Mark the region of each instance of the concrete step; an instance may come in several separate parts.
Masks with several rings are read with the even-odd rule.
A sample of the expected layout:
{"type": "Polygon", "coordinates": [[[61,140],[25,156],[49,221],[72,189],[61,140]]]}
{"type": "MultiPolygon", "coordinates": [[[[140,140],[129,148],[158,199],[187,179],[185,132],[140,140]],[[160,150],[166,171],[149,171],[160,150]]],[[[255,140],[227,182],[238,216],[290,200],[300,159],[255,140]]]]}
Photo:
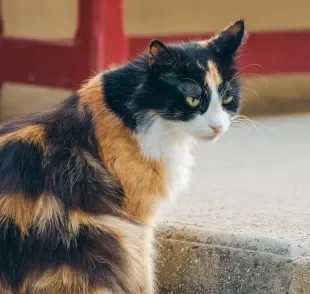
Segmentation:
{"type": "Polygon", "coordinates": [[[159,257],[157,267],[160,286],[160,293],[165,294],[272,294],[310,294],[310,257],[299,247],[284,241],[246,234],[242,235],[208,231],[207,229],[188,226],[175,225],[163,227],[159,235],[160,245],[158,249],[159,257]]]}

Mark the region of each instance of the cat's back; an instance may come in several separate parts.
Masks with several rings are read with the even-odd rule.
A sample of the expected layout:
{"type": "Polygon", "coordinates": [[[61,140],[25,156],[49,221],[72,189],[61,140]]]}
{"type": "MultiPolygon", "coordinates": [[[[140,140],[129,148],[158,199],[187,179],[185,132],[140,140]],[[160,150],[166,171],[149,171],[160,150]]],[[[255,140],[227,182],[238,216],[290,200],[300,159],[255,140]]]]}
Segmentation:
{"type": "MultiPolygon", "coordinates": [[[[55,109],[39,114],[19,119],[4,125],[0,128],[0,293],[96,293],[105,289],[117,293],[125,293],[129,286],[133,289],[137,286],[127,274],[129,261],[126,255],[126,246],[133,248],[137,247],[137,240],[143,232],[132,222],[121,217],[120,208],[123,197],[122,187],[106,169],[98,154],[98,144],[92,123],[92,118],[86,107],[81,113],[79,106],[79,95],[74,95],[55,109]],[[125,244],[122,231],[133,232],[132,244],[125,244]]],[[[139,267],[134,260],[129,262],[134,267],[139,267]]]]}
{"type": "MultiPolygon", "coordinates": [[[[61,105],[54,109],[44,112],[19,118],[6,123],[0,127],[0,195],[2,196],[11,193],[19,193],[31,196],[36,197],[42,193],[46,182],[46,166],[52,164],[56,164],[54,155],[60,156],[64,149],[72,147],[71,141],[73,136],[74,128],[78,129],[77,123],[73,120],[71,107],[77,103],[78,97],[72,96],[61,105]],[[67,108],[67,114],[64,109],[64,105],[72,106],[67,108]]],[[[80,147],[79,137],[75,141],[75,148],[80,147]]],[[[59,158],[60,161],[66,158],[59,158]]]]}

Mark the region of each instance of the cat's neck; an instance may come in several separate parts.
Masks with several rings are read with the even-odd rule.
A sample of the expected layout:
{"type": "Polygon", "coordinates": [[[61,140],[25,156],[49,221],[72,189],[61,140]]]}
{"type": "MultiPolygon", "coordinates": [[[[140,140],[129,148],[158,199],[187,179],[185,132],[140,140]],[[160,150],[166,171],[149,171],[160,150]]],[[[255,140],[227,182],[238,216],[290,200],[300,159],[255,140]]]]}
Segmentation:
{"type": "Polygon", "coordinates": [[[140,146],[141,153],[144,158],[158,161],[163,163],[165,167],[165,174],[168,191],[168,195],[173,197],[187,187],[190,176],[190,168],[193,163],[193,158],[190,151],[195,143],[195,140],[182,131],[178,131],[171,127],[169,123],[158,116],[153,116],[148,123],[144,123],[141,128],[138,129],[135,135],[140,146]]]}
{"type": "Polygon", "coordinates": [[[161,160],[165,160],[170,157],[175,155],[172,150],[181,149],[186,149],[190,150],[190,148],[194,143],[194,139],[182,131],[178,131],[171,127],[169,122],[166,121],[157,115],[153,115],[149,118],[145,117],[143,119],[147,122],[140,123],[135,133],[135,135],[140,145],[142,155],[146,158],[154,159],[159,161],[161,160]]]}

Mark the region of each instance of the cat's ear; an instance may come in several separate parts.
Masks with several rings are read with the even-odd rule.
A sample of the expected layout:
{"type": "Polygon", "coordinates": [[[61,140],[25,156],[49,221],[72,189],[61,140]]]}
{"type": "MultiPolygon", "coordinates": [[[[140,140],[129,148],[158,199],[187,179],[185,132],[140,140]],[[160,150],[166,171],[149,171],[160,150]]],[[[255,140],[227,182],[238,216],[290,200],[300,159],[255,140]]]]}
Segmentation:
{"type": "Polygon", "coordinates": [[[237,52],[240,47],[245,43],[246,35],[245,27],[243,18],[242,19],[229,26],[212,39],[208,47],[212,50],[214,54],[220,57],[225,56],[229,57],[233,57],[237,52]]]}
{"type": "Polygon", "coordinates": [[[170,67],[175,65],[175,60],[172,53],[170,51],[165,45],[164,43],[158,40],[154,40],[150,43],[149,48],[148,55],[148,63],[151,68],[155,70],[164,69],[166,69],[170,67]]]}

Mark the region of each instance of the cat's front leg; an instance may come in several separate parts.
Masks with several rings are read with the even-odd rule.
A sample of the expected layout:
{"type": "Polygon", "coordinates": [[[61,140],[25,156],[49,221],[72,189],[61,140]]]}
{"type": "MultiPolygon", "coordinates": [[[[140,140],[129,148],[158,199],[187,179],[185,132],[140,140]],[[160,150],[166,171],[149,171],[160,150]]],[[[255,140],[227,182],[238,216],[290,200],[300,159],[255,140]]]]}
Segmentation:
{"type": "Polygon", "coordinates": [[[155,276],[154,271],[155,273],[154,264],[154,232],[152,228],[149,228],[146,237],[143,252],[144,275],[144,284],[142,288],[141,289],[141,293],[139,294],[152,294],[156,292],[155,289],[155,276]]]}

